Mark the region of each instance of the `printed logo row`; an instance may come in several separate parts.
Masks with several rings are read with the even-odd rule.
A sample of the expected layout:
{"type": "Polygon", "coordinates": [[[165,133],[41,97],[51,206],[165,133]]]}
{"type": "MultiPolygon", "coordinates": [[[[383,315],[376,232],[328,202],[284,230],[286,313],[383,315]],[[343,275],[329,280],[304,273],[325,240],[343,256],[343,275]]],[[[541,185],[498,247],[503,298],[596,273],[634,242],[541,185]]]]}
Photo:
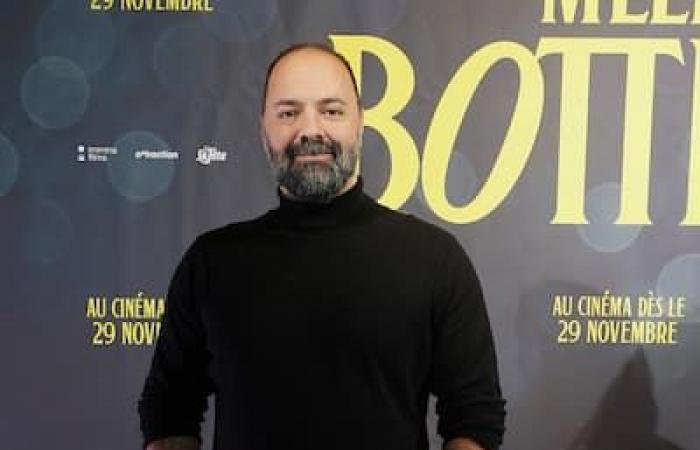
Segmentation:
{"type": "MultiPolygon", "coordinates": [[[[81,144],[77,146],[77,162],[107,162],[118,155],[119,151],[116,147],[108,146],[97,146],[81,144]]],[[[203,165],[209,165],[213,163],[222,163],[227,161],[228,157],[228,153],[220,150],[216,146],[208,145],[202,145],[196,152],[196,161],[203,165]]],[[[137,160],[180,160],[180,152],[167,149],[138,149],[133,151],[133,158],[137,160]]]]}

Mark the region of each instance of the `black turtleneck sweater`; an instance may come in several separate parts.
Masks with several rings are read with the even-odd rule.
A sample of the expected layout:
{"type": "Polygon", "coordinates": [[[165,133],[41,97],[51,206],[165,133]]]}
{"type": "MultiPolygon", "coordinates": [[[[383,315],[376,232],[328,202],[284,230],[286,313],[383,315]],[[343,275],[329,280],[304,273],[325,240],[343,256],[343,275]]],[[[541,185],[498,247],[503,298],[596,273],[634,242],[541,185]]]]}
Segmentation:
{"type": "Polygon", "coordinates": [[[201,235],[185,254],[170,285],[162,330],[139,404],[145,443],[164,437],[180,435],[198,436],[208,394],[216,394],[214,450],[427,450],[426,414],[429,391],[437,395],[438,431],[445,440],[461,436],[470,437],[487,449],[499,447],[504,429],[504,403],[500,391],[493,340],[477,276],[458,241],[447,232],[414,217],[385,208],[363,193],[361,177],[353,188],[325,204],[299,203],[280,195],[280,207],[254,220],[230,225],[201,235]]]}

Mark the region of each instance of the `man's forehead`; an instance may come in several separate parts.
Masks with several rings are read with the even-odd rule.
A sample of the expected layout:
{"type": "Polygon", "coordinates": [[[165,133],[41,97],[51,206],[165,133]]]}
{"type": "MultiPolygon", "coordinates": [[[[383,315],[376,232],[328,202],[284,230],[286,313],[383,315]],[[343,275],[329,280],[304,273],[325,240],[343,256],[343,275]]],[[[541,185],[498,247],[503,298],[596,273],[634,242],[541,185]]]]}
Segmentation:
{"type": "Polygon", "coordinates": [[[313,47],[297,49],[288,53],[278,60],[272,72],[273,75],[281,71],[312,66],[319,68],[325,68],[342,71],[346,70],[343,63],[339,58],[328,52],[313,47]]]}
{"type": "Polygon", "coordinates": [[[292,91],[305,88],[322,90],[331,89],[337,91],[335,95],[342,96],[354,93],[352,80],[343,63],[334,56],[323,51],[311,48],[303,48],[290,53],[279,60],[270,74],[269,87],[270,93],[282,94],[286,91],[292,91]]]}

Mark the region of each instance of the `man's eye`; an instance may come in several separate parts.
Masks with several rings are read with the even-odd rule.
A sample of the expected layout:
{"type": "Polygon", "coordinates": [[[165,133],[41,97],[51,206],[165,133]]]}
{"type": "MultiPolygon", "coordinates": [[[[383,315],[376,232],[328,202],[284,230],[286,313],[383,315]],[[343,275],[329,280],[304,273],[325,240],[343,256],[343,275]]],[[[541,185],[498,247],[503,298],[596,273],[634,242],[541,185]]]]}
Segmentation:
{"type": "Polygon", "coordinates": [[[329,109],[324,111],[326,115],[333,116],[341,116],[343,115],[343,111],[339,109],[329,109]]]}
{"type": "Polygon", "coordinates": [[[295,117],[297,114],[297,112],[293,110],[283,110],[285,111],[280,111],[277,113],[277,117],[281,119],[289,119],[295,117]]]}

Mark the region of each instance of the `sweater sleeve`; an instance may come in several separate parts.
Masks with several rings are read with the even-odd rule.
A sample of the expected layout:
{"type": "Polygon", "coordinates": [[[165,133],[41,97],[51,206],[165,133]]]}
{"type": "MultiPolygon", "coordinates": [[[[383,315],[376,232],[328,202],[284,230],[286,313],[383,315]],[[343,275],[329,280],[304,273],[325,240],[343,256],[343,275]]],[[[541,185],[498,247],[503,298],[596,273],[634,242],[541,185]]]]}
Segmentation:
{"type": "Polygon", "coordinates": [[[451,243],[445,252],[434,290],[433,305],[433,360],[430,377],[430,389],[437,397],[436,410],[438,417],[438,432],[446,442],[457,437],[469,437],[487,450],[497,449],[501,444],[504,431],[505,403],[501,393],[493,338],[479,280],[473,267],[458,241],[451,237],[451,243]]]}
{"type": "Polygon", "coordinates": [[[169,287],[166,302],[166,309],[151,365],[138,404],[138,409],[145,448],[151,441],[172,436],[193,436],[201,441],[200,428],[207,405],[206,397],[212,392],[212,384],[207,374],[209,357],[206,349],[204,332],[197,304],[205,294],[205,281],[206,273],[203,255],[197,251],[197,242],[187,252],[177,268],[169,287]]]}

